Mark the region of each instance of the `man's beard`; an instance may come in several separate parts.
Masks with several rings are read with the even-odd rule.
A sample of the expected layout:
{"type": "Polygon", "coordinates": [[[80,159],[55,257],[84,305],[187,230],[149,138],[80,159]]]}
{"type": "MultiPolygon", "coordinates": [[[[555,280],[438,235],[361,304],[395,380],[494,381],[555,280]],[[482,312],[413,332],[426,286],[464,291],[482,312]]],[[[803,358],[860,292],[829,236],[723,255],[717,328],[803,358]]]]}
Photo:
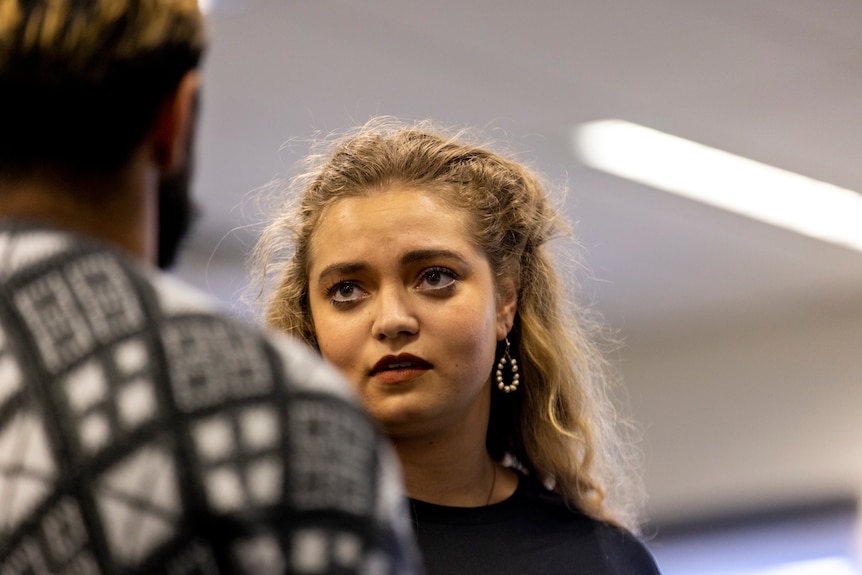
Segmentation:
{"type": "Polygon", "coordinates": [[[158,193],[158,243],[157,264],[159,268],[166,270],[173,267],[195,220],[198,210],[191,197],[190,186],[192,163],[189,156],[185,166],[175,173],[161,178],[158,193]]]}
{"type": "Polygon", "coordinates": [[[198,214],[198,209],[191,196],[191,181],[194,170],[194,136],[196,132],[200,97],[198,92],[192,105],[192,124],[186,145],[186,162],[175,172],[160,177],[158,193],[158,243],[157,264],[160,269],[166,270],[173,267],[195,220],[198,214]]]}

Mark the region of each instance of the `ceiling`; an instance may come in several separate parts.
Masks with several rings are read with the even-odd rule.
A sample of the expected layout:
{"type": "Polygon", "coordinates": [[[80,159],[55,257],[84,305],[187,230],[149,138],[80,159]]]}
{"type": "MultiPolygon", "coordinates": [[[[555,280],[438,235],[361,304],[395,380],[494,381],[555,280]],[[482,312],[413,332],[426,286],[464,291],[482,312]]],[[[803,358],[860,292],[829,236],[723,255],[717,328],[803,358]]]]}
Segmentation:
{"type": "Polygon", "coordinates": [[[212,46],[205,63],[205,86],[195,191],[204,212],[177,273],[230,302],[245,283],[242,268],[253,232],[244,228],[259,219],[253,204],[255,190],[275,178],[288,176],[314,132],[345,129],[382,114],[480,127],[568,189],[567,205],[586,264],[581,290],[633,349],[652,349],[691,339],[850,316],[862,319],[862,253],[814,240],[588,169],[577,163],[569,143],[574,125],[602,118],[622,118],[862,192],[862,4],[857,0],[542,0],[501,2],[497,0],[222,0],[211,15],[212,46]]]}
{"type": "Polygon", "coordinates": [[[196,190],[203,212],[187,259],[204,257],[208,267],[205,285],[223,297],[232,297],[237,275],[224,270],[244,254],[252,234],[230,231],[259,219],[252,202],[255,189],[277,177],[287,176],[315,132],[345,129],[380,114],[478,127],[537,166],[551,181],[567,185],[569,210],[586,265],[584,293],[627,338],[677,337],[695,329],[738,328],[739,322],[768,322],[786,314],[843,313],[845,307],[862,307],[862,255],[587,169],[579,165],[571,152],[571,129],[581,122],[610,117],[626,119],[862,192],[862,5],[856,0],[643,0],[500,2],[496,0],[437,0],[433,2],[389,0],[222,0],[211,15],[212,46],[205,63],[205,87],[196,190]]]}

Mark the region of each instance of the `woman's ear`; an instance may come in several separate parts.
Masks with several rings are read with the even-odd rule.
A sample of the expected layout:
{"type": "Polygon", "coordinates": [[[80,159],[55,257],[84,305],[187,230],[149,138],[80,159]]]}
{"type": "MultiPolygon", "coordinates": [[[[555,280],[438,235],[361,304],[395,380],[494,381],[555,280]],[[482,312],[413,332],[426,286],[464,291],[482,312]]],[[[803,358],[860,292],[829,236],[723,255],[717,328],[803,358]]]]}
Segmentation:
{"type": "Polygon", "coordinates": [[[154,161],[162,172],[166,174],[173,173],[190,160],[187,156],[188,150],[188,142],[192,135],[195,121],[196,103],[200,82],[200,73],[195,69],[185,74],[174,91],[166,98],[159,109],[156,119],[151,132],[151,138],[154,161]]]}
{"type": "Polygon", "coordinates": [[[518,286],[516,280],[512,278],[504,278],[499,283],[498,288],[496,322],[496,335],[498,340],[504,339],[511,329],[517,309],[517,303],[518,286]]]}

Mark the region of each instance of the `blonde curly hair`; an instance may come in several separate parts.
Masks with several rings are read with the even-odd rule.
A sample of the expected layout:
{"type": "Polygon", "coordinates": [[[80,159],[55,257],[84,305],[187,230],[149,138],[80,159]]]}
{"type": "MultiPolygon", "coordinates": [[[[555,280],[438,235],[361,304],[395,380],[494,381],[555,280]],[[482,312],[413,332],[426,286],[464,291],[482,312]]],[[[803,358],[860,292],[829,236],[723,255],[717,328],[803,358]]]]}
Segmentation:
{"type": "Polygon", "coordinates": [[[377,118],[339,138],[325,141],[306,158],[302,173],[291,181],[286,196],[281,188],[267,198],[269,219],[251,256],[258,301],[263,301],[266,323],[317,347],[308,297],[311,243],[323,213],[343,198],[373,193],[394,184],[437,193],[453,206],[473,215],[473,241],[484,250],[499,283],[505,279],[517,287],[517,314],[509,338],[517,352],[522,384],[515,394],[493,393],[486,445],[491,457],[507,460],[553,489],[568,503],[591,516],[637,530],[640,490],[631,441],[610,397],[611,371],[598,342],[595,322],[569,298],[548,242],[569,232],[558,210],[553,207],[539,177],[527,167],[473,143],[469,130],[449,131],[426,121],[409,124],[390,118],[377,118]]]}

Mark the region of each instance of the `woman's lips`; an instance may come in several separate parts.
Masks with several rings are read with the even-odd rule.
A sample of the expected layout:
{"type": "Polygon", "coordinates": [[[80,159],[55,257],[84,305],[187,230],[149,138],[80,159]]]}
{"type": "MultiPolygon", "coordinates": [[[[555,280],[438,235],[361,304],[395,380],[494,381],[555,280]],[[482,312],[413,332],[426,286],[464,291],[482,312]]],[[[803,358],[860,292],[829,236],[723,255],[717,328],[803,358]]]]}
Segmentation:
{"type": "Polygon", "coordinates": [[[373,367],[370,374],[374,379],[382,383],[389,384],[394,384],[406,382],[414,379],[422,375],[433,367],[430,363],[418,357],[411,354],[400,354],[396,356],[386,356],[380,359],[373,367]]]}

